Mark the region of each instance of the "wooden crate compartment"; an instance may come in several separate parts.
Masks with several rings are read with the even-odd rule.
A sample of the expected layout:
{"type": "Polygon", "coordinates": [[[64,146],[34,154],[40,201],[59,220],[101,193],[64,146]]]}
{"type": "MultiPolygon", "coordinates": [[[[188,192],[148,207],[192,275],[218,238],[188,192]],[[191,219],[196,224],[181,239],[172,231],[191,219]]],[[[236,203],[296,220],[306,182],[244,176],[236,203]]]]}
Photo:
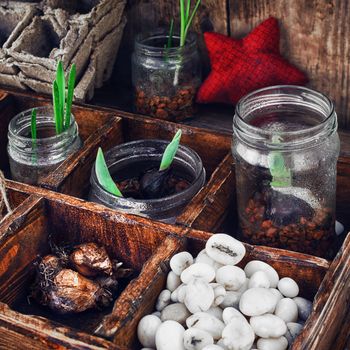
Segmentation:
{"type": "Polygon", "coordinates": [[[158,248],[168,235],[182,235],[182,229],[131,216],[120,214],[93,204],[77,200],[67,196],[53,193],[57,198],[37,198],[25,212],[19,213],[12,218],[16,226],[3,228],[1,234],[0,263],[0,348],[15,349],[18,344],[10,339],[19,339],[25,348],[45,349],[55,347],[74,349],[116,349],[113,343],[93,334],[103,317],[107,314],[114,318],[119,318],[124,312],[124,300],[128,300],[132,309],[137,309],[137,301],[139,278],[136,278],[124,287],[114,306],[103,311],[88,311],[73,317],[60,317],[34,303],[28,306],[27,298],[35,273],[34,260],[50,252],[48,235],[50,234],[55,243],[68,243],[77,244],[85,242],[95,242],[106,247],[110,256],[124,262],[125,266],[133,269],[137,276],[141,270],[151,275],[155,266],[159,267],[163,260],[155,253],[169,255],[175,251],[176,245],[167,247],[163,252],[159,252],[158,248]]]}
{"type": "MultiPolygon", "coordinates": [[[[307,321],[303,330],[292,346],[291,350],[343,350],[343,342],[337,341],[338,347],[331,347],[346,318],[350,302],[348,298],[350,287],[349,275],[350,271],[350,237],[347,238],[332,265],[324,259],[274,248],[246,245],[247,251],[246,257],[238,266],[243,266],[248,262],[255,259],[270,263],[278,272],[280,277],[290,277],[296,280],[300,287],[300,296],[314,300],[312,313],[307,321]]],[[[170,237],[163,243],[163,249],[159,249],[157,254],[162,258],[163,262],[162,266],[155,266],[155,279],[143,272],[138,280],[140,290],[143,290],[138,299],[139,309],[135,310],[129,309],[128,314],[123,321],[107,316],[103,323],[107,329],[111,329],[111,324],[115,324],[114,342],[120,346],[130,349],[141,349],[136,334],[137,324],[142,317],[154,311],[155,307],[156,296],[165,288],[167,274],[170,270],[169,261],[173,253],[165,258],[163,252],[174,243],[174,238],[170,237]]],[[[212,235],[203,231],[191,230],[186,239],[179,242],[178,251],[188,250],[194,255],[204,248],[206,240],[212,235]]],[[[155,255],[152,259],[157,260],[155,255]]]]}
{"type": "MultiPolygon", "coordinates": [[[[40,197],[24,215],[17,217],[17,229],[3,232],[4,238],[0,247],[0,259],[4,262],[0,266],[0,345],[11,343],[9,336],[20,339],[27,348],[43,349],[60,345],[64,349],[98,348],[119,349],[140,349],[136,336],[137,324],[142,317],[153,310],[157,296],[164,287],[169,269],[169,260],[177,251],[188,250],[194,255],[200,251],[211,234],[182,226],[178,227],[155,222],[142,218],[117,212],[92,203],[43,189],[8,181],[7,186],[12,190],[30,194],[35,190],[40,197]],[[48,225],[53,233],[60,233],[60,239],[67,237],[78,242],[92,239],[105,245],[120,259],[140,273],[139,277],[128,284],[115,303],[112,311],[102,319],[97,328],[97,334],[93,335],[54,322],[23,314],[14,309],[18,297],[25,295],[31,277],[27,273],[37,253],[47,251],[47,237],[44,232],[48,225]],[[6,326],[6,331],[1,331],[6,326]]],[[[350,236],[348,236],[337,256],[331,264],[323,259],[289,251],[265,247],[246,245],[247,255],[241,265],[251,260],[256,259],[268,262],[276,269],[281,277],[288,276],[294,278],[300,286],[301,295],[310,299],[315,297],[313,311],[303,331],[294,344],[293,350],[328,350],[341,327],[349,309],[350,275],[350,236]]],[[[16,349],[10,345],[7,349],[16,349]]],[[[340,346],[333,350],[342,350],[340,346]]]]}
{"type": "MultiPolygon", "coordinates": [[[[73,111],[79,126],[79,131],[84,142],[83,148],[71,156],[44,179],[39,180],[39,186],[80,198],[87,199],[90,187],[90,176],[99,145],[105,151],[116,145],[126,142],[144,139],[159,139],[170,140],[180,125],[169,122],[160,123],[156,120],[136,115],[103,108],[96,108],[85,105],[74,106],[73,111]]],[[[226,178],[224,182],[222,176],[227,173],[231,165],[228,161],[230,151],[231,139],[229,135],[218,132],[212,132],[196,128],[181,125],[183,133],[181,143],[195,150],[201,156],[207,175],[206,185],[193,199],[184,211],[184,217],[179,218],[178,224],[189,226],[195,221],[198,227],[205,230],[211,230],[222,221],[223,210],[234,195],[231,184],[226,178]],[[221,209],[212,211],[210,221],[204,208],[208,202],[221,209]],[[193,208],[199,203],[200,207],[194,212],[193,208]],[[191,215],[191,219],[187,219],[187,215],[191,215]]],[[[39,98],[29,94],[9,92],[4,94],[0,104],[0,123],[6,126],[2,132],[3,145],[0,142],[0,149],[6,150],[7,126],[10,119],[19,112],[36,106],[47,105],[52,102],[46,98],[39,98]]],[[[8,170],[8,161],[7,156],[3,156],[0,165],[4,170],[8,170]]]]}
{"type": "MultiPolygon", "coordinates": [[[[7,146],[8,140],[7,136],[9,123],[12,118],[21,112],[35,107],[51,105],[53,103],[48,99],[40,98],[35,98],[30,95],[7,92],[0,90],[0,150],[1,154],[0,159],[0,169],[4,171],[6,177],[10,179],[9,162],[7,152],[7,146]]],[[[110,125],[118,122],[118,118],[115,117],[112,112],[96,111],[92,110],[87,114],[83,109],[78,108],[73,111],[79,128],[79,134],[84,144],[91,144],[93,140],[102,135],[106,136],[99,141],[102,143],[110,137],[114,137],[106,132],[110,125]]],[[[74,154],[67,159],[67,163],[70,163],[77,156],[74,154]]]]}

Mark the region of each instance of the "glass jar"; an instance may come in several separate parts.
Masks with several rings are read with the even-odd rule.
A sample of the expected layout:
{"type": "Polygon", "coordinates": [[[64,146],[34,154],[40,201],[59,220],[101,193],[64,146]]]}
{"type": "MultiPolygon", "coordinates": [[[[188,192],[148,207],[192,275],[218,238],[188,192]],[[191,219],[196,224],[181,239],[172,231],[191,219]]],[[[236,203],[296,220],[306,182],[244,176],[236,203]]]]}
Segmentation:
{"type": "Polygon", "coordinates": [[[179,121],[193,116],[194,112],[194,104],[195,96],[201,82],[201,65],[199,53],[197,47],[196,35],[190,32],[187,38],[184,48],[179,46],[179,35],[173,35],[173,47],[167,49],[165,46],[168,40],[168,34],[163,31],[156,32],[141,34],[136,38],[134,52],[132,56],[132,79],[135,95],[135,108],[136,112],[153,116],[160,119],[175,121],[179,121]]]}
{"type": "Polygon", "coordinates": [[[325,257],[335,236],[336,170],[337,160],[339,153],[339,138],[337,132],[337,117],[332,101],[321,93],[300,86],[274,86],[255,91],[244,97],[237,103],[233,124],[235,138],[232,146],[236,164],[237,201],[241,235],[244,240],[256,244],[284,248],[325,257]]]}
{"type": "MultiPolygon", "coordinates": [[[[89,199],[94,202],[100,203],[110,208],[120,210],[127,213],[134,214],[169,223],[175,223],[176,218],[193,197],[197,194],[204,184],[206,175],[201,159],[197,153],[188,147],[180,145],[172,164],[173,171],[178,174],[190,184],[186,189],[177,193],[157,199],[136,199],[128,197],[124,192],[125,197],[118,197],[104,190],[98,182],[94,166],[91,175],[91,187],[89,199]]],[[[106,152],[105,157],[106,163],[114,180],[119,183],[128,179],[138,178],[148,170],[152,168],[159,167],[163,153],[169,142],[161,140],[140,140],[119,145],[106,152]]]]}
{"type": "Polygon", "coordinates": [[[54,114],[52,107],[37,107],[37,140],[34,145],[31,136],[31,119],[32,109],[20,113],[13,118],[10,122],[8,132],[8,151],[11,174],[13,180],[33,185],[38,184],[39,178],[46,176],[49,172],[53,170],[71,154],[81,148],[82,144],[81,140],[78,134],[78,126],[73,115],[71,117],[71,123],[69,128],[57,136],[55,131],[54,114]]]}

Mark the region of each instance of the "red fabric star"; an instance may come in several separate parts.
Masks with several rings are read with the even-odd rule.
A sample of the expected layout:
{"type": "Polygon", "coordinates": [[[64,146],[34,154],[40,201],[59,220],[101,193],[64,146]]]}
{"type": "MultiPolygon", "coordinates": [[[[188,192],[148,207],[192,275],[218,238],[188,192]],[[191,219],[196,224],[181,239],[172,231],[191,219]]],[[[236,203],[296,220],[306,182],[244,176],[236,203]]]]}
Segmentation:
{"type": "Polygon", "coordinates": [[[244,38],[240,40],[233,39],[221,34],[209,32],[205,33],[204,36],[212,68],[211,72],[200,88],[197,97],[197,102],[202,103],[224,103],[233,104],[237,103],[239,99],[248,93],[257,89],[273,85],[285,84],[300,85],[304,85],[308,80],[305,74],[292,65],[280,55],[279,44],[280,34],[278,22],[276,18],[271,17],[263,22],[244,38]]]}

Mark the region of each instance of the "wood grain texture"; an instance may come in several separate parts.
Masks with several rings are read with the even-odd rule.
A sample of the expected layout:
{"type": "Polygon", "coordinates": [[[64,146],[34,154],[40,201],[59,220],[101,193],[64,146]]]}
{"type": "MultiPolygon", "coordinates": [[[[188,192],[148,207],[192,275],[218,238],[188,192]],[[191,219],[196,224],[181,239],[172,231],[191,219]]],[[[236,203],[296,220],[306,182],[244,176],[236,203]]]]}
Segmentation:
{"type": "Polygon", "coordinates": [[[198,229],[210,231],[217,229],[223,220],[229,208],[230,203],[234,200],[236,183],[232,155],[228,154],[224,159],[210,178],[208,183],[192,200],[187,206],[182,214],[177,219],[176,223],[198,229]]]}
{"type": "MultiPolygon", "coordinates": [[[[327,350],[332,348],[336,336],[342,326],[349,327],[349,324],[344,324],[350,309],[350,235],[348,236],[329,269],[326,276],[323,281],[315,298],[312,314],[307,321],[304,329],[293,345],[292,350],[327,350]]],[[[345,328],[345,335],[347,333],[345,328]]]]}
{"type": "Polygon", "coordinates": [[[307,73],[310,79],[310,87],[317,89],[331,97],[336,103],[336,109],[339,116],[340,127],[350,128],[350,122],[350,24],[349,20],[350,12],[350,4],[348,0],[312,0],[308,1],[298,0],[291,2],[287,0],[229,0],[230,6],[230,16],[231,32],[234,37],[239,37],[245,34],[255,26],[270,16],[275,16],[280,20],[281,28],[281,53],[307,73]]]}

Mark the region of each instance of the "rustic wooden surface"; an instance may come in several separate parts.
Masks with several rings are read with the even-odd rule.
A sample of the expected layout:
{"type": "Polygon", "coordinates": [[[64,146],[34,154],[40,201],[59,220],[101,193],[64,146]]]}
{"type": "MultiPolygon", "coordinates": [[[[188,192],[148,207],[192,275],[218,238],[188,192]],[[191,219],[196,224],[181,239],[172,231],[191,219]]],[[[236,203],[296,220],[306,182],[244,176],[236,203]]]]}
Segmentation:
{"type": "Polygon", "coordinates": [[[324,279],[315,298],[312,314],[307,321],[304,329],[293,345],[292,350],[328,350],[333,348],[334,338],[327,336],[330,334],[336,335],[344,325],[346,333],[350,326],[344,322],[347,318],[350,305],[350,236],[349,234],[336,258],[331,265],[326,277],[324,279]]]}
{"type": "MultiPolygon", "coordinates": [[[[136,330],[138,320],[153,309],[157,295],[164,287],[169,266],[168,261],[174,253],[181,250],[188,250],[195,255],[203,248],[211,233],[153,222],[135,216],[118,213],[112,210],[65,195],[8,181],[8,189],[30,195],[34,193],[43,198],[33,202],[31,210],[18,213],[15,221],[20,223],[10,230],[6,227],[0,249],[1,264],[0,273],[0,300],[11,306],[28,287],[30,275],[25,274],[37,253],[42,254],[47,250],[46,233],[48,229],[63,240],[68,239],[73,242],[95,241],[105,245],[114,256],[124,261],[125,265],[136,269],[141,274],[128,285],[114,305],[112,312],[104,318],[95,335],[73,330],[64,325],[33,316],[24,315],[9,309],[5,304],[0,303],[0,348],[5,349],[13,338],[23,343],[27,347],[42,349],[49,347],[80,349],[118,348],[137,349],[136,330]],[[100,335],[108,336],[114,343],[101,339],[100,335]]],[[[349,287],[348,283],[341,283],[347,275],[349,266],[341,263],[349,259],[349,239],[345,242],[343,253],[335,260],[330,269],[327,260],[302,254],[271,248],[246,245],[247,255],[241,265],[255,259],[269,262],[278,272],[281,277],[289,276],[295,279],[300,286],[302,296],[312,298],[316,293],[320,285],[312,318],[319,324],[323,323],[323,314],[331,315],[335,305],[331,302],[322,302],[333,294],[343,302],[344,307],[349,302],[346,298],[349,287]]],[[[333,339],[335,328],[331,324],[334,320],[328,319],[323,335],[328,339],[333,339]]],[[[301,344],[307,344],[313,341],[312,333],[307,333],[301,344]]]]}
{"type": "MultiPolygon", "coordinates": [[[[274,16],[279,19],[281,27],[281,52],[292,62],[308,73],[311,80],[309,86],[329,95],[336,103],[336,108],[339,118],[339,123],[342,128],[350,129],[350,21],[350,5],[348,0],[312,0],[308,1],[300,0],[291,1],[285,0],[206,0],[203,4],[194,28],[198,32],[213,30],[239,38],[246,34],[255,26],[270,16],[274,16]]],[[[106,86],[97,92],[93,102],[99,104],[115,106],[130,111],[132,103],[132,95],[130,79],[130,58],[136,33],[160,26],[167,26],[171,17],[177,17],[177,7],[178,1],[129,0],[127,10],[128,22],[112,78],[106,86]]],[[[231,121],[233,113],[233,107],[209,106],[200,109],[197,119],[193,121],[194,125],[200,126],[200,124],[217,128],[227,127],[231,128],[231,121]]],[[[207,67],[207,61],[205,51],[200,39],[200,46],[203,53],[203,62],[207,67]]],[[[208,70],[206,66],[204,72],[208,70]]]]}

